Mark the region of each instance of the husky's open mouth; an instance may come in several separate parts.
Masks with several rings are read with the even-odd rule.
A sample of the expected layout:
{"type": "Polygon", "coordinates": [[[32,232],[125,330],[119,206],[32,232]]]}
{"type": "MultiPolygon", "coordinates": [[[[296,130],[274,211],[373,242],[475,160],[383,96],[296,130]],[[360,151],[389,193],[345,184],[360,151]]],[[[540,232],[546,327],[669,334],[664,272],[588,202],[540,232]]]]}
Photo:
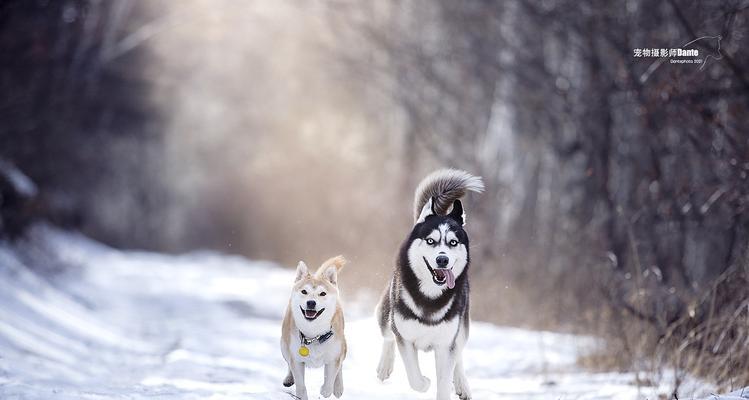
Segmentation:
{"type": "Polygon", "coordinates": [[[315,320],[316,318],[322,314],[325,309],[326,308],[323,308],[319,310],[309,309],[305,309],[300,306],[300,310],[301,310],[304,317],[306,319],[309,321],[315,320]]]}
{"type": "Polygon", "coordinates": [[[443,285],[447,283],[449,289],[454,288],[455,284],[455,278],[451,268],[438,268],[436,269],[432,268],[425,257],[423,257],[425,263],[428,269],[432,275],[433,281],[438,285],[443,285]]]}

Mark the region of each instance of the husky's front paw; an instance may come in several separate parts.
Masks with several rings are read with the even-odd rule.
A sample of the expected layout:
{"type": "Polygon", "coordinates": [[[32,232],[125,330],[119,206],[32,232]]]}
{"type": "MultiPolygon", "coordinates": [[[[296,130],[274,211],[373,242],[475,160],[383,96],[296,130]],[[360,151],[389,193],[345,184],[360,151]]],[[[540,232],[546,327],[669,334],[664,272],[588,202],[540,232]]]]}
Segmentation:
{"type": "Polygon", "coordinates": [[[456,370],[454,377],[454,384],[455,392],[461,400],[470,400],[472,396],[467,380],[462,371],[462,368],[456,370]]]}
{"type": "Polygon", "coordinates": [[[459,382],[457,379],[455,382],[455,391],[458,396],[460,400],[471,400],[471,394],[470,390],[468,386],[465,382],[459,382]]]}
{"type": "Polygon", "coordinates": [[[419,392],[425,392],[429,389],[430,385],[430,379],[424,376],[420,377],[415,379],[415,381],[410,381],[409,383],[412,389],[419,392]]]}
{"type": "Polygon", "coordinates": [[[325,398],[328,398],[333,392],[333,385],[323,384],[320,389],[320,395],[325,398]]]}
{"type": "Polygon", "coordinates": [[[380,364],[377,369],[377,375],[379,380],[381,381],[385,381],[391,374],[393,370],[393,362],[381,361],[380,360],[380,364]]]}

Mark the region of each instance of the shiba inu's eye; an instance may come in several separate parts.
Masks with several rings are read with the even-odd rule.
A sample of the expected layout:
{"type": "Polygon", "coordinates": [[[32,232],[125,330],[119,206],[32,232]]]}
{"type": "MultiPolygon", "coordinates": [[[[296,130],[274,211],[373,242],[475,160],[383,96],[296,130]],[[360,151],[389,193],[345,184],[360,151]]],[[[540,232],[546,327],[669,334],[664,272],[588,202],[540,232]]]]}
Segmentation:
{"type": "Polygon", "coordinates": [[[304,295],[308,294],[309,293],[305,290],[303,290],[300,292],[304,295]]]}
{"type": "Polygon", "coordinates": [[[321,296],[326,296],[326,292],[322,292],[318,295],[320,296],[323,297],[321,296]]]}
{"type": "Polygon", "coordinates": [[[457,246],[458,242],[458,241],[454,239],[449,241],[449,245],[452,247],[457,246]]]}
{"type": "Polygon", "coordinates": [[[426,243],[430,245],[434,245],[435,244],[435,240],[431,238],[427,238],[426,241],[426,243]]]}

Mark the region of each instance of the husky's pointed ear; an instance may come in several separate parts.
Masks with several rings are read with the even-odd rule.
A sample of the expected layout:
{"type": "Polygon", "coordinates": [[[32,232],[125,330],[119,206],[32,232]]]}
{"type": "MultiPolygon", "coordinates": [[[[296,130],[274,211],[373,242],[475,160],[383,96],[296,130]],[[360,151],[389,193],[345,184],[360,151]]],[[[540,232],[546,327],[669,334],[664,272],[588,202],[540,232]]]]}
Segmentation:
{"type": "Polygon", "coordinates": [[[460,200],[455,200],[452,207],[452,210],[448,216],[456,221],[461,225],[465,225],[466,217],[462,204],[460,200]]]}
{"type": "Polygon", "coordinates": [[[310,276],[309,270],[307,266],[303,261],[299,261],[298,265],[297,265],[295,282],[303,279],[310,276]]]}
{"type": "Polygon", "coordinates": [[[425,218],[429,216],[435,214],[434,207],[434,198],[430,198],[427,202],[423,207],[419,216],[415,224],[418,224],[424,222],[425,218]]]}
{"type": "Polygon", "coordinates": [[[337,285],[337,276],[340,271],[347,262],[345,258],[341,255],[328,259],[328,260],[324,262],[320,268],[317,273],[318,276],[328,281],[333,285],[337,285]]]}

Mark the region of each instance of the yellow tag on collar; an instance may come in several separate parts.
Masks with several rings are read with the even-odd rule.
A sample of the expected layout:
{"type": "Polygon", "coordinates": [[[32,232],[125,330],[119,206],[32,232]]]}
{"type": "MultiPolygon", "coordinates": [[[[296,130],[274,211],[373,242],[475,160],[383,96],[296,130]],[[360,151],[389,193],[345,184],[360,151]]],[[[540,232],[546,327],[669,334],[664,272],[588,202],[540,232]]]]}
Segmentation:
{"type": "Polygon", "coordinates": [[[298,351],[298,352],[301,356],[306,357],[309,355],[309,348],[305,346],[301,346],[298,351]]]}

